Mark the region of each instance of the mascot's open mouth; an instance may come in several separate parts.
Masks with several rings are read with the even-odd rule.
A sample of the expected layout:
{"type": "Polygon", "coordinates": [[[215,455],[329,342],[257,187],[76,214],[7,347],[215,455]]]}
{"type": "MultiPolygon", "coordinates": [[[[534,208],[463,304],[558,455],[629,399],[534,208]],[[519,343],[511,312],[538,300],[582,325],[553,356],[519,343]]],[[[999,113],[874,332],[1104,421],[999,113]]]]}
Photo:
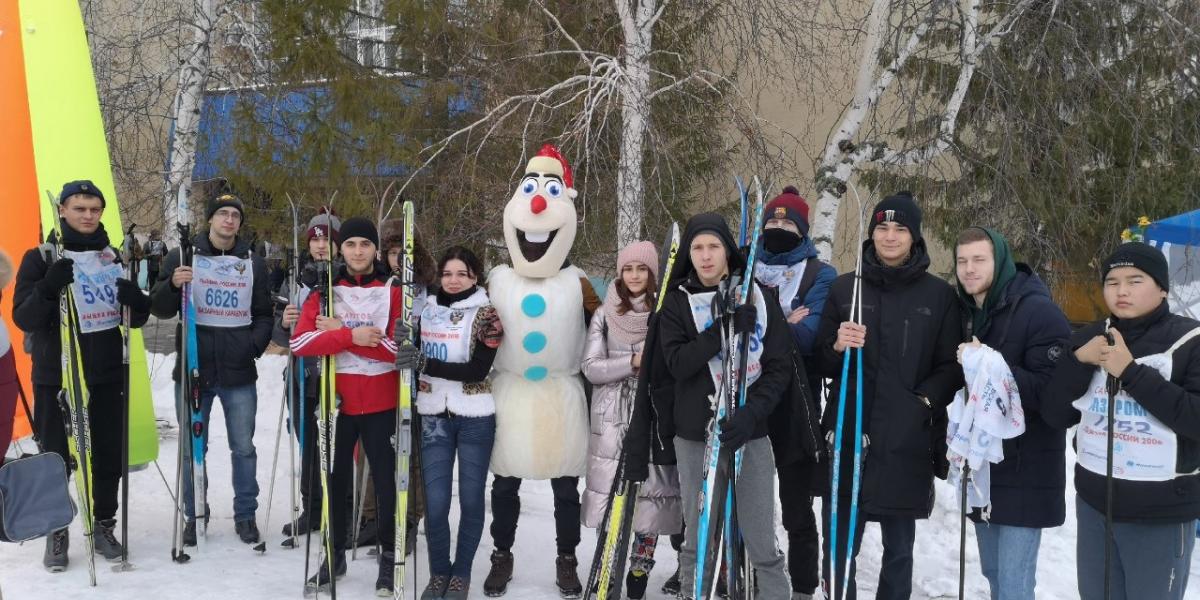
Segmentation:
{"type": "Polygon", "coordinates": [[[558,230],[547,232],[527,232],[517,229],[518,244],[521,252],[525,260],[531,263],[535,262],[542,258],[557,235],[558,230]]]}

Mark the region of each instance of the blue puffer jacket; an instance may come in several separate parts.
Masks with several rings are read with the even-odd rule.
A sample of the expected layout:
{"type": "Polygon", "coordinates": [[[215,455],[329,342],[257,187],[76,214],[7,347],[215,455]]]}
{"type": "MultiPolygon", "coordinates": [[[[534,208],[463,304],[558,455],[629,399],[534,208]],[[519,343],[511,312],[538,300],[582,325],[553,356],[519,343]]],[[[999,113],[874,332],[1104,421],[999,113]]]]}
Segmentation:
{"type": "MultiPolygon", "coordinates": [[[[1003,355],[1016,380],[1026,421],[1026,433],[1003,442],[1004,461],[991,467],[991,509],[990,522],[1002,525],[1036,528],[1056,527],[1063,524],[1065,517],[1065,431],[1050,425],[1042,418],[1041,407],[1051,375],[1071,333],[1069,323],[1060,308],[1052,301],[1048,288],[1027,265],[1018,263],[1016,276],[1004,291],[1004,299],[992,309],[990,324],[979,340],[1003,355]]],[[[978,522],[978,511],[971,517],[978,522]]]]}

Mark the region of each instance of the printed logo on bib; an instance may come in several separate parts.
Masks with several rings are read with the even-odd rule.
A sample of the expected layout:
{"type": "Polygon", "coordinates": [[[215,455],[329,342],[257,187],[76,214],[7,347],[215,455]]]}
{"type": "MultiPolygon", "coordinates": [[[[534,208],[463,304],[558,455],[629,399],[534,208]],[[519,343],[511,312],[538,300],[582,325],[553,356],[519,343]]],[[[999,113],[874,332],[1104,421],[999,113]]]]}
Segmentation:
{"type": "Polygon", "coordinates": [[[117,327],[121,320],[121,308],[116,297],[116,280],[124,274],[120,264],[116,264],[116,253],[110,248],[98,251],[87,251],[81,252],[63,251],[63,256],[74,261],[74,281],[71,285],[81,333],[92,333],[117,327]]]}
{"type": "MultiPolygon", "coordinates": [[[[764,327],[767,317],[766,306],[760,289],[755,289],[753,297],[757,314],[754,333],[749,338],[749,354],[747,358],[746,377],[747,385],[753,384],[761,374],[762,341],[764,334],[764,327]]],[[[711,305],[715,292],[708,292],[697,294],[687,294],[692,312],[693,320],[698,332],[706,330],[713,322],[711,305]]],[[[707,362],[715,390],[719,390],[723,381],[722,363],[725,357],[725,350],[723,349],[707,362]]]]}
{"type": "MultiPolygon", "coordinates": [[[[390,313],[390,287],[386,286],[369,288],[334,286],[334,313],[344,326],[351,329],[362,326],[374,326],[387,334],[391,329],[388,322],[390,313]]],[[[378,375],[394,370],[394,364],[365,358],[346,350],[336,355],[337,373],[369,375],[378,375]]]]}
{"type": "Polygon", "coordinates": [[[251,325],[251,297],[253,286],[253,271],[251,259],[231,256],[194,256],[192,297],[196,307],[196,325],[211,327],[242,327],[251,325]]]}

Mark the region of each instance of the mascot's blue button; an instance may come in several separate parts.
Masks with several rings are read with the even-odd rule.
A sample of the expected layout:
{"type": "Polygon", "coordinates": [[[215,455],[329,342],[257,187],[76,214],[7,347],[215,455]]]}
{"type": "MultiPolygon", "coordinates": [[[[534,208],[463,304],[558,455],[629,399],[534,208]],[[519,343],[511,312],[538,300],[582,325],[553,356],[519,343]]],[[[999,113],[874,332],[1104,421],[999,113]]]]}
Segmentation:
{"type": "Polygon", "coordinates": [[[542,332],[535,331],[526,335],[523,340],[523,346],[526,351],[532,354],[536,354],[544,350],[547,344],[547,338],[542,332]]]}
{"type": "Polygon", "coordinates": [[[541,366],[534,366],[526,369],[524,376],[527,380],[534,381],[539,381],[543,379],[547,376],[548,372],[546,368],[541,366]]]}
{"type": "Polygon", "coordinates": [[[522,311],[527,317],[539,317],[545,313],[546,307],[546,302],[544,297],[539,294],[534,293],[525,296],[522,301],[521,305],[522,311]]]}

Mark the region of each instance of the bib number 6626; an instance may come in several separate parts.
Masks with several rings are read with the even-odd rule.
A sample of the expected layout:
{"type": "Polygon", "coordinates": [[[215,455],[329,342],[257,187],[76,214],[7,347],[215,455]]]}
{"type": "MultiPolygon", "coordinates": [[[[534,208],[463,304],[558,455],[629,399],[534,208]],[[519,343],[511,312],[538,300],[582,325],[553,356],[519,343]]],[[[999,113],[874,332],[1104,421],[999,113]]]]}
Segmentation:
{"type": "Polygon", "coordinates": [[[223,308],[237,308],[239,303],[238,296],[235,292],[211,288],[205,291],[205,304],[212,307],[223,308]]]}

